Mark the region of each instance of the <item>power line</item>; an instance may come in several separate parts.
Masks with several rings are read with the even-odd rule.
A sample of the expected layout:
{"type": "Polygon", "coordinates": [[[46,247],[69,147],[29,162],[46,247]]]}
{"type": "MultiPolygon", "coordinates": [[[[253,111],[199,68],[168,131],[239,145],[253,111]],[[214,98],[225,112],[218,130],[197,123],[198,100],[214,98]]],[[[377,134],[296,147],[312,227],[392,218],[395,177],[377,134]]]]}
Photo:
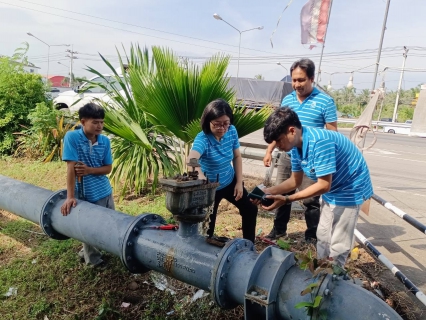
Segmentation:
{"type": "MultiPolygon", "coordinates": [[[[60,15],[31,8],[8,3],[1,1],[0,2],[1,3],[17,7],[63,18],[77,21],[126,32],[137,34],[160,39],[205,48],[216,50],[219,50],[219,49],[185,42],[166,38],[149,35],[125,29],[118,28],[101,24],[60,15]]],[[[188,38],[227,46],[237,47],[237,46],[188,36],[178,34],[169,32],[127,23],[95,16],[49,6],[38,4],[29,1],[21,0],[17,0],[24,2],[45,7],[81,15],[112,22],[151,30],[188,38]]],[[[336,52],[327,54],[326,57],[330,58],[330,57],[338,55],[349,55],[365,53],[373,53],[377,52],[377,49],[365,49],[363,50],[359,50],[336,52]]],[[[298,55],[291,55],[287,56],[277,55],[272,57],[270,56],[253,56],[259,58],[266,57],[273,59],[281,59],[285,58],[290,59],[296,59],[300,58],[300,54],[298,55]]],[[[385,48],[381,51],[394,51],[401,48],[399,47],[391,47],[385,48]]],[[[266,53],[273,53],[270,52],[254,49],[243,47],[243,49],[266,53]]],[[[311,54],[303,56],[311,58],[318,58],[320,54],[311,54]]],[[[426,47],[413,47],[417,50],[426,50],[426,47]]],[[[236,53],[236,52],[225,50],[221,50],[222,52],[236,53]]],[[[365,59],[362,56],[357,59],[365,59]]],[[[347,60],[346,58],[342,58],[339,60],[347,60]]],[[[370,58],[368,55],[365,58],[370,58]]],[[[206,59],[204,56],[202,59],[206,59]]],[[[244,57],[240,58],[244,60],[244,57]]]]}
{"type": "MultiPolygon", "coordinates": [[[[201,41],[213,43],[228,46],[234,47],[238,48],[238,46],[219,42],[212,41],[194,37],[171,32],[143,26],[138,25],[110,19],[100,17],[79,12],[64,9],[51,6],[44,5],[28,1],[22,0],[17,0],[19,1],[28,3],[39,6],[61,11],[68,12],[75,14],[97,19],[116,23],[134,27],[138,28],[145,29],[157,32],[173,35],[185,38],[201,41]]],[[[241,47],[242,48],[248,50],[266,53],[272,53],[270,52],[264,51],[256,49],[241,47]]],[[[32,10],[30,7],[26,9],[32,10]]]]}
{"type": "MultiPolygon", "coordinates": [[[[219,50],[219,49],[211,47],[199,45],[191,43],[160,37],[142,33],[125,29],[114,27],[96,23],[83,20],[55,14],[39,10],[26,7],[8,3],[1,1],[0,2],[0,3],[28,10],[30,10],[46,14],[76,21],[108,28],[122,31],[131,33],[145,36],[164,40],[179,43],[198,47],[216,50],[219,50]]],[[[225,52],[234,53],[236,54],[237,52],[226,50],[221,50],[221,51],[225,52]]],[[[204,40],[203,41],[211,42],[213,41],[204,40]]],[[[256,50],[254,49],[248,49],[251,50],[256,50]]]]}

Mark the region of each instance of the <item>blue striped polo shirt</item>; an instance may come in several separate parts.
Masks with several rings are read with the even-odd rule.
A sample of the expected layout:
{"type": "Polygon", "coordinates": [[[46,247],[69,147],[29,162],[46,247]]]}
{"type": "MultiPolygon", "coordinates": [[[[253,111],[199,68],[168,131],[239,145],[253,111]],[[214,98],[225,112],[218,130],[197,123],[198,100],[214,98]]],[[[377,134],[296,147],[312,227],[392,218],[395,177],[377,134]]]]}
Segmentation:
{"type": "MultiPolygon", "coordinates": [[[[76,130],[67,132],[64,138],[63,161],[80,161],[90,167],[100,167],[106,165],[111,165],[113,161],[112,158],[110,143],[109,139],[103,135],[98,135],[96,143],[92,145],[91,141],[84,134],[83,129],[76,130]]],[[[87,175],[83,177],[83,185],[85,200],[93,203],[108,196],[113,192],[107,176],[105,175],[87,175]]],[[[76,181],[76,188],[75,193],[77,196],[77,178],[76,181]]]]}
{"type": "Polygon", "coordinates": [[[333,99],[316,88],[314,87],[310,95],[301,103],[297,100],[296,90],[284,97],[281,105],[283,107],[287,106],[296,112],[302,124],[302,126],[320,128],[324,128],[325,124],[337,121],[337,109],[333,99]]]}
{"type": "Polygon", "coordinates": [[[352,206],[359,205],[372,196],[373,190],[368,167],[362,154],[352,142],[342,134],[334,131],[320,129],[316,128],[302,127],[302,155],[299,148],[293,148],[291,152],[292,172],[303,171],[308,177],[315,181],[320,177],[330,174],[332,174],[332,181],[330,191],[322,195],[324,201],[330,204],[342,206],[352,206]]]}
{"type": "Polygon", "coordinates": [[[234,178],[235,172],[231,162],[234,158],[234,150],[240,148],[237,131],[232,124],[219,142],[212,134],[206,134],[202,131],[196,136],[191,150],[197,151],[201,156],[199,160],[202,172],[205,173],[210,181],[217,181],[217,174],[219,174],[219,182],[220,184],[217,190],[219,190],[229,185],[234,178]]]}

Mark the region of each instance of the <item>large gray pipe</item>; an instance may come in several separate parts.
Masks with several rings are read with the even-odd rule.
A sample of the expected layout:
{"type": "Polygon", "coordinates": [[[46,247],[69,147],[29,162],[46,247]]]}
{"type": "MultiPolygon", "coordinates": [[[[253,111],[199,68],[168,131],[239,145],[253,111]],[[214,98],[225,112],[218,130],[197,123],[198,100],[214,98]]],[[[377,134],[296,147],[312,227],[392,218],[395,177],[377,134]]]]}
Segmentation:
{"type": "MultiPolygon", "coordinates": [[[[179,231],[161,230],[151,228],[165,223],[163,218],[154,214],[143,214],[136,217],[81,201],[72,210],[71,214],[65,217],[60,214],[60,207],[66,196],[66,191],[53,192],[0,175],[0,208],[20,216],[40,225],[48,236],[60,240],[70,237],[82,241],[119,256],[130,272],[141,273],[150,270],[155,270],[192,285],[210,292],[215,302],[222,308],[232,308],[243,304],[245,309],[245,319],[307,319],[306,310],[293,308],[298,302],[311,302],[311,295],[300,296],[300,292],[313,282],[320,283],[312,295],[323,297],[320,307],[314,310],[312,319],[319,319],[322,314],[328,319],[402,319],[395,311],[373,294],[345,280],[327,275],[314,279],[309,271],[304,271],[295,265],[294,254],[272,246],[257,254],[252,242],[242,239],[234,239],[221,248],[206,243],[205,238],[198,234],[198,221],[195,217],[200,207],[209,204],[214,197],[214,192],[206,191],[206,186],[195,186],[183,190],[178,202],[180,206],[184,198],[193,206],[190,217],[180,218],[179,231]]],[[[170,205],[171,200],[167,194],[168,208],[174,205],[177,211],[177,203],[170,205]]]]}

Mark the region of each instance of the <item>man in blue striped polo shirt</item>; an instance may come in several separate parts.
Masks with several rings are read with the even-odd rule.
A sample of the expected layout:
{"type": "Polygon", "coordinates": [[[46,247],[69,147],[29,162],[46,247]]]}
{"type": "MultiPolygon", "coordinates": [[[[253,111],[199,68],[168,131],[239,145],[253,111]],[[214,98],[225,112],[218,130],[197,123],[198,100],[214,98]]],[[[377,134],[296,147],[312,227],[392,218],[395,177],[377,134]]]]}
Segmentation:
{"type": "MultiPolygon", "coordinates": [[[[111,152],[110,142],[108,138],[101,134],[104,124],[104,118],[105,114],[103,108],[93,103],[88,103],[79,109],[79,117],[82,127],[81,129],[67,132],[64,138],[63,160],[67,162],[67,198],[61,208],[61,213],[65,216],[71,213],[71,208],[77,206],[77,198],[111,209],[115,209],[113,198],[111,185],[107,176],[111,171],[113,162],[111,152]]],[[[89,265],[98,266],[102,264],[101,254],[98,249],[88,244],[83,243],[83,247],[78,256],[89,265]]]]}
{"type": "MultiPolygon", "coordinates": [[[[291,66],[290,71],[292,78],[292,84],[294,91],[284,98],[281,105],[283,107],[289,107],[297,113],[303,126],[319,128],[325,128],[329,130],[337,131],[337,116],[336,107],[333,99],[329,96],[323,93],[313,86],[314,82],[315,66],[313,62],[309,59],[302,59],[297,61],[291,66]]],[[[316,231],[319,219],[319,196],[303,200],[303,203],[306,208],[304,213],[307,227],[305,234],[305,239],[310,242],[316,240],[316,231]]],[[[266,237],[273,240],[286,235],[287,227],[290,217],[291,209],[291,205],[285,205],[276,210],[273,229],[266,237]]],[[[283,153],[280,157],[277,164],[278,168],[276,184],[279,184],[290,177],[291,173],[291,160],[289,154],[283,153]]],[[[265,166],[270,167],[272,158],[272,152],[275,147],[275,142],[272,142],[268,147],[263,161],[265,166]]],[[[300,189],[303,189],[309,186],[314,182],[305,176],[300,189]]]]}
{"type": "Polygon", "coordinates": [[[289,108],[280,108],[271,115],[266,122],[264,130],[264,140],[269,143],[275,141],[278,148],[287,152],[291,151],[292,174],[290,178],[278,185],[265,189],[265,193],[271,194],[268,198],[275,199],[274,204],[264,209],[271,210],[292,202],[322,195],[321,211],[317,234],[317,253],[318,259],[326,258],[342,268],[352,247],[354,233],[361,204],[372,196],[373,190],[368,167],[362,154],[350,140],[338,132],[303,126],[295,112],[289,108]],[[303,173],[316,182],[310,186],[294,194],[282,196],[302,185],[303,173]]]}

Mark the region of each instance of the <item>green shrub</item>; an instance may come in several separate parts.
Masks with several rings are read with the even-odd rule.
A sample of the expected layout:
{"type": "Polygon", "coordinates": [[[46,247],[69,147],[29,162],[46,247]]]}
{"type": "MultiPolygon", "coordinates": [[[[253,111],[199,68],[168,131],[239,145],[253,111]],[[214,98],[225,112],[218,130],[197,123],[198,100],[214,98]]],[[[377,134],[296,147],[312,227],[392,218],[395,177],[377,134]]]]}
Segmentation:
{"type": "Polygon", "coordinates": [[[12,57],[1,57],[0,60],[0,154],[12,154],[14,147],[14,141],[13,133],[22,129],[21,125],[28,126],[30,123],[28,116],[29,112],[36,107],[36,103],[47,102],[46,91],[46,87],[42,80],[40,75],[28,73],[24,71],[23,66],[28,63],[25,55],[28,50],[28,46],[26,43],[25,47],[17,49],[12,57]]]}
{"type": "Polygon", "coordinates": [[[46,163],[53,160],[60,160],[62,157],[63,143],[63,139],[66,133],[71,130],[74,130],[75,126],[61,111],[56,110],[51,102],[47,103],[43,102],[36,105],[36,108],[27,115],[30,122],[30,127],[22,126],[24,130],[18,133],[16,133],[18,146],[15,151],[14,155],[20,157],[25,157],[31,159],[38,159],[42,158],[46,163]]]}

